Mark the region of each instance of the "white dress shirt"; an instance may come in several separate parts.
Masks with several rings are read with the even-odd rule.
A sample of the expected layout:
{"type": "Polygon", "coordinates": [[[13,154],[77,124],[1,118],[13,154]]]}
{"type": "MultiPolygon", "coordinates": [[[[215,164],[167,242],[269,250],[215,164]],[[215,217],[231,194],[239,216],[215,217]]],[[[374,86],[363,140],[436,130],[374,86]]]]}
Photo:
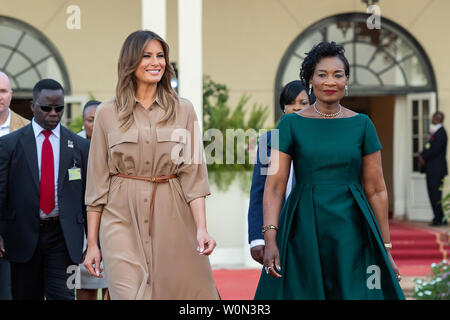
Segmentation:
{"type": "Polygon", "coordinates": [[[436,132],[443,126],[441,122],[440,124],[433,125],[432,123],[430,126],[430,134],[432,135],[436,132]]]}
{"type": "MultiPolygon", "coordinates": [[[[47,215],[40,209],[40,218],[42,219],[59,216],[58,197],[58,174],[59,170],[60,150],[60,124],[58,124],[56,128],[52,130],[52,133],[49,137],[53,152],[54,164],[55,193],[55,208],[47,215]]],[[[32,125],[36,142],[37,154],[38,158],[39,180],[41,176],[41,167],[42,147],[45,137],[42,133],[43,129],[40,125],[35,122],[33,117],[32,121],[32,125]]]]}
{"type": "Polygon", "coordinates": [[[86,139],[87,139],[86,132],[87,131],[83,130],[79,132],[78,131],[77,135],[86,139]]]}
{"type": "Polygon", "coordinates": [[[290,172],[286,188],[285,199],[286,201],[291,192],[293,187],[293,180],[294,172],[293,161],[291,161],[290,172]]]}
{"type": "Polygon", "coordinates": [[[5,122],[1,125],[0,126],[0,137],[10,133],[10,127],[11,117],[11,113],[9,109],[8,110],[8,116],[5,122]]]}

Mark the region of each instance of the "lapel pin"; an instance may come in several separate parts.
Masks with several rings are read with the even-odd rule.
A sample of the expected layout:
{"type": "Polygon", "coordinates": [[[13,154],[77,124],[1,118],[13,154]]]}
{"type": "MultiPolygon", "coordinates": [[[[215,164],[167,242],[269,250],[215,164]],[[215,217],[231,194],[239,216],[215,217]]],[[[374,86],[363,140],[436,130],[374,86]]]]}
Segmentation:
{"type": "Polygon", "coordinates": [[[68,140],[68,146],[69,148],[73,148],[74,147],[73,142],[72,140],[68,140]]]}

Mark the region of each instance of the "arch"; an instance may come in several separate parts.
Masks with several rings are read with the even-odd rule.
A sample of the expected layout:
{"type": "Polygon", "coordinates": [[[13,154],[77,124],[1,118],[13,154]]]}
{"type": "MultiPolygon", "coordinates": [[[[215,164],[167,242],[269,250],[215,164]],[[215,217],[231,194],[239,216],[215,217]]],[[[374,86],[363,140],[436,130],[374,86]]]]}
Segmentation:
{"type": "Polygon", "coordinates": [[[282,114],[277,104],[278,98],[283,86],[290,81],[298,79],[301,63],[309,50],[320,41],[333,41],[344,46],[351,70],[349,82],[349,92],[351,96],[384,95],[405,95],[409,93],[416,93],[436,91],[436,80],[432,65],[427,55],[422,47],[408,31],[396,23],[386,18],[381,18],[381,29],[367,29],[366,22],[371,15],[363,13],[347,13],[327,17],[315,23],[306,29],[291,43],[283,57],[279,66],[275,81],[275,118],[279,119],[282,114]]]}
{"type": "Polygon", "coordinates": [[[60,82],[67,94],[71,94],[71,86],[66,66],[59,52],[49,39],[41,32],[32,26],[22,21],[6,16],[0,16],[0,70],[6,73],[11,80],[11,84],[15,97],[30,97],[34,84],[38,81],[44,78],[52,78],[60,82]]]}

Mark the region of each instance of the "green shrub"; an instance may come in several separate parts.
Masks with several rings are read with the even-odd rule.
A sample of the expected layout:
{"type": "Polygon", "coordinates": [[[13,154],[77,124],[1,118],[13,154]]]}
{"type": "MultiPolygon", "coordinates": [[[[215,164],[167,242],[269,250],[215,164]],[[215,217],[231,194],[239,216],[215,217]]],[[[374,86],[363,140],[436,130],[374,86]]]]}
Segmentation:
{"type": "Polygon", "coordinates": [[[414,289],[414,298],[421,300],[450,300],[450,266],[446,259],[437,264],[433,263],[431,266],[431,270],[432,274],[428,275],[431,280],[419,279],[415,278],[413,280],[416,285],[414,289]]]}
{"type": "MultiPolygon", "coordinates": [[[[250,160],[250,152],[252,148],[256,148],[257,137],[247,137],[243,140],[236,139],[235,137],[227,137],[227,129],[241,129],[245,132],[255,131],[259,132],[260,129],[264,129],[264,124],[269,114],[269,110],[267,106],[255,104],[250,108],[245,107],[251,97],[243,93],[236,107],[231,108],[228,101],[229,95],[229,90],[226,85],[214,82],[210,77],[205,76],[203,82],[203,129],[206,134],[208,129],[215,129],[221,131],[223,146],[216,152],[221,152],[221,155],[214,152],[210,156],[208,151],[207,153],[208,171],[210,174],[210,178],[220,190],[227,190],[236,177],[241,178],[240,184],[246,192],[250,190],[251,174],[248,173],[253,169],[253,164],[250,160]],[[245,162],[241,164],[237,163],[238,150],[244,150],[245,162]],[[227,165],[226,154],[233,155],[233,163],[227,165]],[[235,139],[234,144],[231,143],[230,139],[235,139]],[[226,147],[235,148],[227,150],[226,147]]],[[[204,147],[207,150],[207,146],[215,142],[204,138],[204,147]]]]}
{"type": "Polygon", "coordinates": [[[83,130],[83,121],[82,116],[80,116],[76,118],[69,124],[68,129],[75,133],[78,133],[83,130]]]}
{"type": "MultiPolygon", "coordinates": [[[[443,220],[446,220],[450,222],[450,193],[449,193],[445,195],[441,201],[443,210],[444,211],[444,215],[443,220]]],[[[443,186],[442,185],[440,189],[443,190],[443,186]]]]}

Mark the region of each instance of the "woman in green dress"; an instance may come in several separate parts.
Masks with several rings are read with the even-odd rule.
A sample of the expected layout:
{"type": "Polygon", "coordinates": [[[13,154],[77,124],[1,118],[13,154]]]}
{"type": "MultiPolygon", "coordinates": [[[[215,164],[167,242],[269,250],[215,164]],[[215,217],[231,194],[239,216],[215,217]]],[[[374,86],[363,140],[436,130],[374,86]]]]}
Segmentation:
{"type": "Polygon", "coordinates": [[[255,296],[258,299],[405,299],[399,284],[401,276],[390,252],[390,239],[388,221],[388,197],[382,171],[380,151],[381,147],[374,125],[366,115],[356,113],[339,105],[347,90],[350,68],[342,46],[322,41],[309,52],[302,65],[301,76],[303,83],[313,89],[317,100],[314,105],[308,107],[299,112],[283,116],[278,126],[279,140],[274,134],[271,141],[272,151],[268,177],[266,182],[263,203],[265,249],[264,266],[255,296]],[[281,205],[292,158],[297,183],[281,209],[281,205]]]}

